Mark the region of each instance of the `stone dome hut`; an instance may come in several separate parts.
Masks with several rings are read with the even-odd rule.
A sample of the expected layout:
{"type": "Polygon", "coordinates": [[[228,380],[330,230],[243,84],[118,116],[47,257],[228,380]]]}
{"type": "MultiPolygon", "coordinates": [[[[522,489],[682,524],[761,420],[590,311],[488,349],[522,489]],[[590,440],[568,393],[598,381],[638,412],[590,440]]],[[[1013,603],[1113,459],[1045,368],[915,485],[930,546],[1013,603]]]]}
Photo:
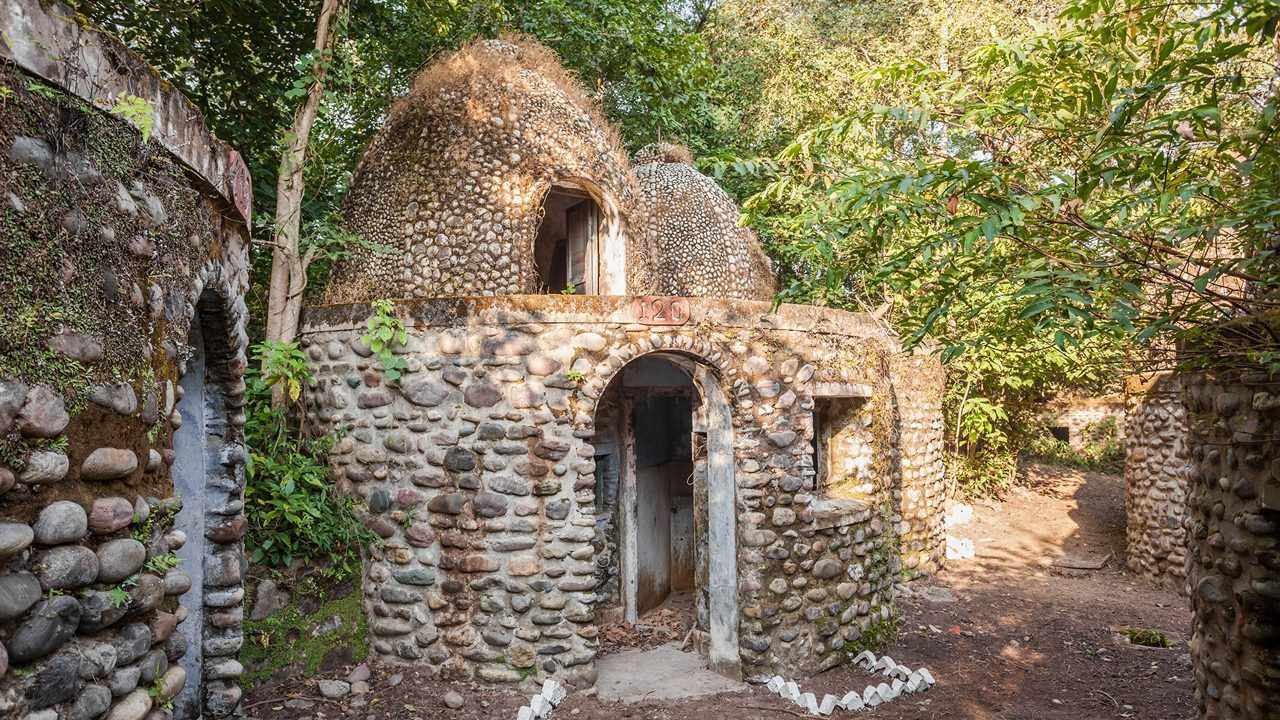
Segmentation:
{"type": "Polygon", "coordinates": [[[777,293],[777,282],[753,230],[737,225],[740,209],[730,196],[711,179],[692,167],[692,157],[687,148],[664,143],[646,146],[636,153],[634,171],[641,190],[646,245],[653,260],[658,293],[665,295],[706,296],[760,300],[770,300],[777,293]]]}
{"type": "Polygon", "coordinates": [[[806,677],[883,641],[895,619],[893,584],[905,573],[928,573],[943,562],[942,371],[935,357],[904,353],[895,334],[869,315],[769,301],[774,282],[753,235],[736,227],[737,209],[723,191],[663,147],[640,153],[634,175],[613,134],[545,47],[504,41],[474,43],[429,69],[362,158],[345,205],[351,229],[403,252],[365,255],[339,268],[328,292],[345,303],[306,308],[299,340],[316,366],[316,382],[305,397],[309,427],[343,430],[330,456],[336,487],[361,499],[364,523],[384,540],[370,550],[362,585],[373,653],[384,661],[436,668],[444,677],[532,685],[552,676],[581,688],[596,683],[601,628],[666,606],[680,611],[709,667],[736,678],[806,677]],[[391,297],[407,341],[390,349],[405,365],[399,378],[386,377],[383,358],[361,340],[371,320],[373,293],[391,297]]]}
{"type": "Polygon", "coordinates": [[[371,294],[408,297],[475,296],[563,291],[571,283],[579,292],[613,294],[649,288],[642,245],[623,245],[632,233],[636,186],[617,135],[548,48],[521,39],[475,41],[422,73],[408,96],[397,103],[357,165],[344,210],[349,228],[369,240],[396,249],[398,254],[365,253],[339,267],[329,288],[333,299],[364,299],[371,294]]]}

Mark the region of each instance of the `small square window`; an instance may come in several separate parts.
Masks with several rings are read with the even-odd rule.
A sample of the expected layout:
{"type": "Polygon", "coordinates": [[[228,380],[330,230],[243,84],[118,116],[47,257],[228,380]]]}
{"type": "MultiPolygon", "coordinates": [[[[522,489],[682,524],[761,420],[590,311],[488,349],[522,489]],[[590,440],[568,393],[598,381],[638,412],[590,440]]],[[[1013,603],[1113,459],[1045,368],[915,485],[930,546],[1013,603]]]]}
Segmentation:
{"type": "Polygon", "coordinates": [[[874,438],[871,431],[871,417],[867,410],[867,397],[815,397],[812,411],[813,441],[814,494],[818,496],[859,497],[870,494],[875,484],[874,471],[874,438]]]}

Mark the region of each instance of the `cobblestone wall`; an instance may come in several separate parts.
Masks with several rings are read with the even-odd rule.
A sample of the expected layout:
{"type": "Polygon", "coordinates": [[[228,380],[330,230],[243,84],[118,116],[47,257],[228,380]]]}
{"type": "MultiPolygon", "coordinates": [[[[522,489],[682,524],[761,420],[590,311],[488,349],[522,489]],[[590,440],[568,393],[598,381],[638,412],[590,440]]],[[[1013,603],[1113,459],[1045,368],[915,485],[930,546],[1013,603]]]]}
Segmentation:
{"type": "Polygon", "coordinates": [[[901,449],[899,464],[901,479],[894,490],[901,523],[899,531],[904,569],[911,575],[928,574],[941,570],[945,563],[945,527],[944,520],[946,497],[942,398],[945,384],[945,376],[936,358],[921,352],[894,358],[894,373],[900,433],[898,442],[901,449]]]}
{"type": "Polygon", "coordinates": [[[1189,443],[1194,466],[1187,507],[1187,527],[1192,539],[1190,571],[1191,600],[1195,614],[1192,644],[1198,716],[1223,720],[1272,718],[1280,704],[1280,532],[1280,379],[1263,372],[1233,371],[1206,373],[1186,379],[1184,394],[1189,424],[1189,443]]]}
{"type": "Polygon", "coordinates": [[[647,146],[636,153],[634,171],[640,191],[644,238],[655,266],[656,294],[770,300],[777,291],[777,280],[753,230],[737,225],[741,212],[736,202],[709,177],[695,170],[687,150],[678,146],[660,144],[647,146]]]}
{"type": "MultiPolygon", "coordinates": [[[[399,311],[409,327],[409,344],[396,350],[409,362],[404,378],[390,387],[359,337],[369,312],[366,306],[328,306],[306,310],[302,342],[318,368],[318,382],[308,396],[308,413],[319,427],[345,429],[332,455],[337,486],[364,499],[367,525],[386,540],[366,568],[364,588],[375,652],[388,661],[433,664],[446,677],[511,682],[555,676],[578,685],[593,684],[598,612],[605,610],[595,557],[604,547],[596,532],[595,404],[609,382],[628,361],[651,352],[678,355],[706,369],[729,406],[733,435],[732,461],[739,655],[744,676],[807,675],[841,662],[850,652],[884,639],[894,622],[892,585],[901,570],[892,497],[863,500],[814,497],[811,410],[819,387],[865,385],[886,411],[876,414],[877,461],[892,481],[933,486],[934,457],[914,455],[933,441],[891,446],[903,433],[893,406],[909,407],[910,437],[926,437],[940,420],[925,418],[937,402],[897,398],[889,359],[898,352],[894,339],[861,315],[787,305],[774,314],[767,303],[690,298],[691,321],[680,328],[637,325],[626,297],[515,296],[506,298],[403,302],[399,311]],[[899,454],[911,472],[892,476],[891,458],[899,454]]],[[[928,489],[905,487],[903,497],[929,496],[928,489]]],[[[919,555],[938,557],[942,548],[920,548],[919,555]]]]}
{"type": "MultiPolygon", "coordinates": [[[[604,210],[607,235],[618,238],[630,236],[637,190],[625,155],[614,133],[550,49],[532,43],[489,40],[471,44],[424,71],[412,92],[393,107],[386,123],[362,154],[344,203],[344,218],[351,229],[370,241],[396,248],[392,255],[362,251],[336,268],[328,293],[334,300],[507,294],[541,291],[534,261],[534,243],[542,216],[542,200],[553,182],[578,181],[604,210]]],[[[624,252],[626,266],[636,287],[646,287],[643,243],[627,243],[624,252]]]]}
{"type": "Polygon", "coordinates": [[[1184,525],[1188,488],[1194,471],[1187,441],[1187,421],[1179,379],[1166,375],[1131,379],[1128,384],[1128,408],[1124,444],[1125,454],[1124,473],[1126,489],[1126,564],[1130,571],[1183,591],[1187,575],[1187,536],[1184,525]]]}
{"type": "Polygon", "coordinates": [[[0,118],[0,714],[33,720],[166,719],[180,694],[194,695],[208,718],[230,716],[239,698],[235,653],[239,646],[243,460],[237,398],[243,390],[247,204],[238,206],[229,172],[242,168],[229,150],[215,142],[184,100],[114,40],[71,21],[72,9],[29,0],[0,1],[0,26],[6,29],[0,85],[11,90],[0,118]],[[180,377],[198,358],[187,340],[198,306],[205,319],[209,382],[219,397],[208,447],[224,452],[210,491],[197,498],[175,497],[173,439],[182,427],[180,377]],[[136,128],[105,111],[126,88],[152,107],[155,136],[145,143],[136,128]],[[184,531],[178,522],[185,501],[218,513],[207,536],[184,531]],[[207,607],[211,621],[193,633],[203,646],[192,648],[182,628],[207,607]],[[188,682],[190,658],[208,657],[204,684],[188,682]],[[203,576],[208,593],[190,597],[193,576],[203,576]],[[177,553],[200,549],[194,566],[178,563],[177,553]]]}

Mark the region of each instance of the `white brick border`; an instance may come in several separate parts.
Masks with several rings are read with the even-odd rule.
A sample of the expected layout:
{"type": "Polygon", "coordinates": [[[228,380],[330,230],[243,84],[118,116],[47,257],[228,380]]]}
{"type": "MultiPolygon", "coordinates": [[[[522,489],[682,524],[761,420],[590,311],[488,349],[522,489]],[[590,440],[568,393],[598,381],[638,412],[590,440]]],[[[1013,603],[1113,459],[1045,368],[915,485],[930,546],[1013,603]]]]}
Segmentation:
{"type": "MultiPolygon", "coordinates": [[[[840,698],[827,693],[819,702],[814,693],[801,693],[798,685],[793,681],[788,681],[776,675],[765,685],[769,690],[790,701],[814,715],[829,716],[835,709],[854,710],[875,707],[894,699],[904,693],[911,693],[926,690],[936,683],[928,668],[923,668],[913,671],[905,665],[900,665],[886,655],[879,658],[869,651],[863,651],[852,660],[854,664],[872,671],[881,673],[892,681],[867,686],[862,692],[851,691],[840,698]]],[[[522,716],[519,720],[528,720],[522,716]]]]}
{"type": "Polygon", "coordinates": [[[544,682],[541,692],[533,696],[529,704],[520,708],[517,713],[517,720],[543,720],[548,717],[552,710],[566,698],[567,691],[553,679],[548,679],[544,682]]]}

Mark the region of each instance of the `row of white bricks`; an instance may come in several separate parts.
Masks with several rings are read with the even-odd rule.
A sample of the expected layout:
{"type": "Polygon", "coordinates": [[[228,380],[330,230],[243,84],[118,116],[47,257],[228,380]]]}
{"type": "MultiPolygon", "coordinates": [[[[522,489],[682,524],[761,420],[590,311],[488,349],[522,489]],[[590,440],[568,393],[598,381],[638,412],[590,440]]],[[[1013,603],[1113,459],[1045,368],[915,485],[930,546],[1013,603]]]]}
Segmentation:
{"type": "Polygon", "coordinates": [[[858,710],[883,704],[903,694],[925,690],[936,683],[929,669],[923,668],[913,671],[904,665],[900,665],[887,656],[878,658],[869,651],[864,651],[853,659],[854,664],[872,671],[881,673],[893,681],[867,686],[862,692],[852,691],[840,698],[827,693],[819,702],[814,693],[802,693],[795,681],[788,681],[779,676],[774,676],[767,684],[768,689],[815,715],[827,716],[837,709],[858,710]]]}
{"type": "Polygon", "coordinates": [[[517,720],[543,720],[548,717],[552,710],[564,700],[567,694],[567,690],[552,679],[547,679],[544,683],[540,693],[532,696],[529,705],[521,707],[517,714],[517,720]]]}

